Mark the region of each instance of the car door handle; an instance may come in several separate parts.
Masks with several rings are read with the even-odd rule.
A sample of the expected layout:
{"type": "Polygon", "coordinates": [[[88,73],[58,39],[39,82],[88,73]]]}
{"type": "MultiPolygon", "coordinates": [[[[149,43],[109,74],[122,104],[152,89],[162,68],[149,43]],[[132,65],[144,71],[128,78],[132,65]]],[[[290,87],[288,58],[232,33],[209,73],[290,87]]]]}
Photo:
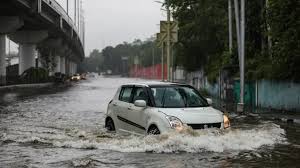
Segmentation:
{"type": "Polygon", "coordinates": [[[117,106],[117,104],[112,104],[113,106],[117,106]]]}
{"type": "Polygon", "coordinates": [[[133,109],[129,107],[126,109],[131,110],[133,109]]]}

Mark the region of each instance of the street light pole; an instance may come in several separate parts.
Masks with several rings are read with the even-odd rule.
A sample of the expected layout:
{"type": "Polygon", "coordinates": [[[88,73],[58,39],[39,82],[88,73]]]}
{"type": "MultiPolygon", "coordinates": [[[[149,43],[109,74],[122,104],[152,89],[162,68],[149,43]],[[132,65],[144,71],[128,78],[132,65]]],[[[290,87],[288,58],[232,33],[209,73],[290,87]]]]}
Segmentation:
{"type": "Polygon", "coordinates": [[[155,55],[154,50],[154,44],[152,47],[152,78],[153,80],[155,76],[154,73],[154,67],[155,69],[154,64],[154,53],[155,55]]]}
{"type": "Polygon", "coordinates": [[[161,71],[162,75],[162,80],[163,82],[165,78],[164,73],[165,72],[164,69],[164,41],[162,44],[161,58],[161,63],[162,71],[161,69],[162,73],[161,71]]]}
{"type": "Polygon", "coordinates": [[[245,0],[241,0],[240,9],[239,8],[238,0],[234,0],[235,10],[235,14],[237,38],[238,50],[239,59],[240,75],[240,100],[237,107],[237,111],[240,112],[244,112],[244,97],[245,73],[245,0]],[[240,16],[239,18],[239,14],[240,12],[240,16]]]}
{"type": "Polygon", "coordinates": [[[245,0],[241,0],[241,48],[240,46],[241,52],[241,68],[240,72],[241,80],[240,78],[241,87],[240,91],[241,91],[240,95],[241,95],[240,103],[243,107],[244,103],[244,94],[245,74],[244,69],[245,71],[244,63],[245,65],[245,0]]]}
{"type": "Polygon", "coordinates": [[[76,28],[77,26],[77,0],[75,0],[74,3],[74,9],[75,7],[74,12],[74,20],[76,28]]]}
{"type": "Polygon", "coordinates": [[[232,54],[232,45],[233,47],[232,40],[232,3],[231,1],[233,0],[228,0],[228,13],[229,29],[229,53],[232,54]]]}
{"type": "Polygon", "coordinates": [[[69,0],[66,1],[67,5],[67,15],[69,15],[69,0]]]}
{"type": "Polygon", "coordinates": [[[235,16],[236,25],[237,41],[238,54],[239,60],[239,64],[240,62],[240,54],[241,56],[240,51],[240,39],[241,41],[240,34],[240,26],[239,11],[239,7],[238,0],[234,0],[235,16]]]}
{"type": "Polygon", "coordinates": [[[167,80],[170,81],[170,46],[171,48],[170,43],[171,43],[170,40],[170,5],[169,0],[165,0],[167,1],[167,80]]]}

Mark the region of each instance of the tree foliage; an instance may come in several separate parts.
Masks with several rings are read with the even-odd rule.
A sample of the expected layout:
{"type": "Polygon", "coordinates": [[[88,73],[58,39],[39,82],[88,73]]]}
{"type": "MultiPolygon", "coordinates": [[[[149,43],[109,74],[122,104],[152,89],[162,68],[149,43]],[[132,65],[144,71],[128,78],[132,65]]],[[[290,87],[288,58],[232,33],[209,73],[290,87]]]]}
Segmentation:
{"type": "Polygon", "coordinates": [[[226,15],[226,2],[218,0],[217,1],[201,0],[170,0],[171,6],[174,10],[173,15],[179,23],[179,44],[177,44],[178,61],[177,64],[181,64],[188,70],[195,70],[206,65],[209,62],[215,59],[218,59],[222,53],[225,49],[227,42],[227,36],[226,17],[223,16],[226,15]]]}
{"type": "Polygon", "coordinates": [[[110,46],[106,47],[100,52],[96,49],[92,51],[89,57],[85,59],[83,66],[90,72],[103,71],[111,70],[113,74],[127,73],[128,69],[134,64],[134,60],[138,58],[138,64],[141,66],[148,66],[152,65],[154,61],[154,64],[160,63],[161,55],[160,49],[156,45],[153,37],[144,41],[137,39],[130,43],[125,42],[114,47],[110,46]],[[128,60],[126,63],[125,71],[127,72],[123,72],[124,61],[123,59],[127,58],[128,60]],[[98,66],[98,71],[97,69],[98,66]],[[154,60],[153,59],[154,56],[154,60]]]}
{"type": "MultiPolygon", "coordinates": [[[[299,80],[300,76],[300,69],[298,65],[300,64],[300,37],[299,32],[300,28],[299,24],[300,16],[300,0],[294,0],[287,1],[283,0],[268,0],[268,4],[265,0],[252,0],[246,2],[246,76],[248,80],[264,78],[273,79],[286,79],[299,80]]],[[[179,23],[179,43],[175,45],[177,65],[182,65],[188,70],[204,69],[207,75],[211,79],[216,78],[220,69],[227,66],[238,67],[238,61],[236,42],[234,43],[233,54],[228,53],[228,11],[227,0],[170,0],[170,4],[173,11],[173,16],[179,23]]],[[[235,24],[233,22],[233,39],[236,41],[235,24]]],[[[236,68],[236,74],[238,77],[238,68],[236,68]]]]}
{"type": "Polygon", "coordinates": [[[80,72],[98,72],[101,67],[102,63],[103,63],[103,58],[102,54],[99,50],[95,49],[89,54],[89,57],[86,57],[83,62],[83,63],[80,64],[79,68],[80,72]]]}
{"type": "Polygon", "coordinates": [[[300,0],[291,0],[287,1],[283,0],[269,0],[267,16],[268,24],[270,27],[270,31],[269,33],[272,40],[271,49],[271,57],[272,69],[274,74],[278,78],[288,79],[292,79],[300,81],[300,45],[300,0]]]}

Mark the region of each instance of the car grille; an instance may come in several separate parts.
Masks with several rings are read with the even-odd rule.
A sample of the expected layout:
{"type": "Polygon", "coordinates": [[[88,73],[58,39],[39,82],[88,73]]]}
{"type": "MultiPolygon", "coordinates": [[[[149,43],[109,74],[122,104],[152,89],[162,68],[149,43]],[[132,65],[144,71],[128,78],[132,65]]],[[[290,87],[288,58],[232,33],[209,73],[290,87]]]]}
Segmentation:
{"type": "Polygon", "coordinates": [[[221,128],[221,123],[210,123],[208,124],[186,124],[189,126],[193,128],[193,129],[197,129],[212,128],[221,128]]]}

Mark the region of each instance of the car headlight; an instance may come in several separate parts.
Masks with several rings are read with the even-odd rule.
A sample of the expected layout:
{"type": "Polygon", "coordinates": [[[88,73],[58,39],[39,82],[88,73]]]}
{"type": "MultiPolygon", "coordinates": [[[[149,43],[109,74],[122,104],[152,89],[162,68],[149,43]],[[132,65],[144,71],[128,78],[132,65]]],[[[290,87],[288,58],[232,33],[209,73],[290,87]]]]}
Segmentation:
{"type": "Polygon", "coordinates": [[[225,129],[230,127],[230,122],[229,118],[225,115],[223,115],[224,129],[225,127],[225,129]]]}
{"type": "Polygon", "coordinates": [[[177,117],[171,116],[166,116],[166,117],[168,120],[170,124],[171,128],[176,129],[174,130],[181,131],[183,129],[183,125],[181,121],[177,117]]]}

